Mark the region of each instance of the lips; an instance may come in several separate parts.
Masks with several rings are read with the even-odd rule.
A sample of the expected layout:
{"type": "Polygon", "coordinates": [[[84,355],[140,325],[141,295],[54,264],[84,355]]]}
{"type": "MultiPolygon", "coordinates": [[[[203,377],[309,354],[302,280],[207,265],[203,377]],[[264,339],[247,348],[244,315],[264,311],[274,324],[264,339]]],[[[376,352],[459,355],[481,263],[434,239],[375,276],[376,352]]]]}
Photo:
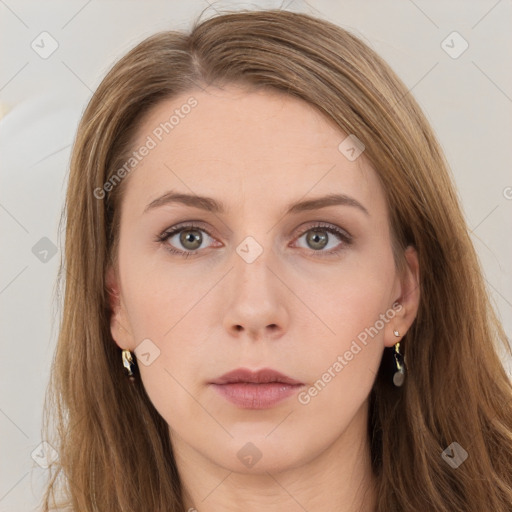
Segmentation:
{"type": "Polygon", "coordinates": [[[253,371],[244,368],[240,368],[226,374],[210,383],[213,389],[221,396],[232,404],[243,409],[268,409],[296,393],[304,384],[281,373],[271,369],[264,369],[257,371],[253,371]]]}
{"type": "Polygon", "coordinates": [[[296,385],[301,385],[304,384],[287,376],[275,370],[266,368],[256,371],[252,371],[245,368],[240,368],[227,373],[212,382],[212,384],[217,384],[248,383],[258,384],[277,383],[296,385]]]}

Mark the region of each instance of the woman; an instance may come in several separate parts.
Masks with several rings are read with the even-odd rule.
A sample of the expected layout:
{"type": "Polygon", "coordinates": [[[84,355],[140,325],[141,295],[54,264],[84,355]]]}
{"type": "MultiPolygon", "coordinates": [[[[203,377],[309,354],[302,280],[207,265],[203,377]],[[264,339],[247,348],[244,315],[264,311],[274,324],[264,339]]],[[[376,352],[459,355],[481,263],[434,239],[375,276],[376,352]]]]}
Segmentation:
{"type": "Polygon", "coordinates": [[[65,505],[75,511],[295,510],[444,512],[509,511],[512,506],[512,401],[511,384],[498,355],[498,343],[510,350],[503,330],[492,309],[444,157],[429,125],[413,97],[385,62],[357,38],[333,24],[302,14],[273,10],[225,14],[195,25],[190,34],[164,32],[146,39],[119,61],[100,84],[81,120],[73,151],[66,209],[66,283],[63,315],[47,412],[56,412],[58,460],[45,499],[45,511],[65,505]]]}

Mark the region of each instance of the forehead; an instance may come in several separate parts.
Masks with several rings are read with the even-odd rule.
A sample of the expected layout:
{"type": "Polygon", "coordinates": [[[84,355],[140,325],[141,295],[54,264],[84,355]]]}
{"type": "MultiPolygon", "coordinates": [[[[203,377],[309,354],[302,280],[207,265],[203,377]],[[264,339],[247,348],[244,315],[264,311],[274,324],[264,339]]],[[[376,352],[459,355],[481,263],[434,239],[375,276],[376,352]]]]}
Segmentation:
{"type": "Polygon", "coordinates": [[[177,189],[183,192],[214,195],[228,204],[242,201],[276,201],[334,192],[350,194],[362,201],[371,201],[373,207],[384,206],[383,194],[376,174],[363,154],[353,162],[338,148],[348,135],[312,106],[298,98],[276,91],[249,91],[233,86],[224,89],[208,88],[204,91],[199,89],[160,102],[147,113],[139,124],[132,150],[146,145],[151,147],[135,166],[130,178],[125,200],[137,203],[139,209],[167,189],[177,189]]]}

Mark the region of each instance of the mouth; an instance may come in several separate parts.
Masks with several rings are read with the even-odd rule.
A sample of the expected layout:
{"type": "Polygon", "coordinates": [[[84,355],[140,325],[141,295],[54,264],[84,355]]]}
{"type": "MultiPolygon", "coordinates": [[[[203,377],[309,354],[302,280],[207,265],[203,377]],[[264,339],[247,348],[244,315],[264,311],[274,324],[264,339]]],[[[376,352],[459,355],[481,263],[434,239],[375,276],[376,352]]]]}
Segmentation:
{"type": "Polygon", "coordinates": [[[296,393],[304,384],[275,370],[269,369],[264,369],[257,371],[253,371],[244,368],[240,368],[226,374],[210,383],[213,389],[231,403],[240,408],[247,409],[265,409],[270,408],[296,393]]]}

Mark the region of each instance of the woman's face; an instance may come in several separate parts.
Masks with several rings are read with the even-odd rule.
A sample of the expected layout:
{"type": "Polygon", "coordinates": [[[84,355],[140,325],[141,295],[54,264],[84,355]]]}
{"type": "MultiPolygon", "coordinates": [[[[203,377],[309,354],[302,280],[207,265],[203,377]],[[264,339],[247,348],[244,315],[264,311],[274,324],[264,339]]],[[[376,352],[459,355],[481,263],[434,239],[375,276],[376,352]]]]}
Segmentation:
{"type": "Polygon", "coordinates": [[[204,459],[236,472],[295,467],[309,462],[344,438],[355,445],[366,437],[366,405],[385,347],[395,344],[394,328],[403,336],[415,317],[418,299],[416,253],[407,250],[408,271],[398,276],[393,260],[385,197],[376,174],[357,146],[317,111],[297,98],[274,92],[249,92],[233,87],[192,92],[158,104],[142,121],[134,148],[138,162],[129,174],[121,214],[118,268],[108,273],[108,282],[114,293],[111,332],[118,346],[136,352],[141,381],[155,407],[168,424],[175,452],[197,459],[204,459]],[[274,369],[300,384],[211,384],[227,373],[237,369],[274,369]],[[175,228],[189,230],[167,236],[175,228]]]}

